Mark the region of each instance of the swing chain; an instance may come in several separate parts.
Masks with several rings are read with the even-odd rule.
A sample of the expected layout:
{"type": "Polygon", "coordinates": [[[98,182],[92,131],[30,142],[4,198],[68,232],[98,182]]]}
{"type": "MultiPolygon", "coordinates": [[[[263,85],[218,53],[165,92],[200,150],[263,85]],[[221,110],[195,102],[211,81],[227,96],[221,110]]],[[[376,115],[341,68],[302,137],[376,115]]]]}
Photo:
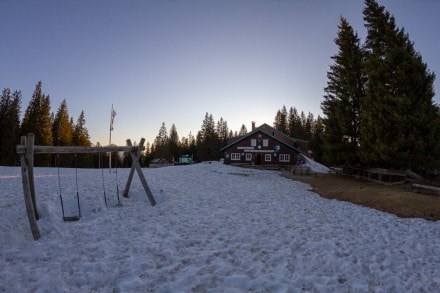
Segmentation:
{"type": "Polygon", "coordinates": [[[81,217],[81,212],[79,196],[78,173],[77,170],[77,153],[75,153],[75,176],[76,192],[78,211],[78,215],[72,216],[65,216],[64,205],[61,188],[60,163],[61,164],[60,154],[58,151],[57,156],[58,166],[57,170],[58,178],[59,193],[61,204],[63,219],[65,221],[76,221],[80,219],[81,217]]]}

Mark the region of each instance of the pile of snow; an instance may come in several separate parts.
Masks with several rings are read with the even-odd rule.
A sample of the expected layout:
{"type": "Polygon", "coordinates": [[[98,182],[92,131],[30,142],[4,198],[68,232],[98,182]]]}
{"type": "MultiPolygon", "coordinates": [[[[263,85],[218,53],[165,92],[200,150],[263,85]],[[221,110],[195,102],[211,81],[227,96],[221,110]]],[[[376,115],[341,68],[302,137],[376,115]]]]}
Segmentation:
{"type": "Polygon", "coordinates": [[[309,167],[312,172],[319,173],[329,173],[330,171],[331,170],[327,167],[313,160],[302,154],[301,155],[305,162],[302,166],[309,167]]]}
{"type": "MultiPolygon", "coordinates": [[[[78,169],[82,218],[76,222],[63,222],[59,198],[57,170],[50,168],[35,168],[38,207],[42,217],[38,222],[43,237],[33,242],[24,206],[19,168],[0,167],[0,292],[124,292],[223,291],[227,292],[262,291],[274,291],[383,292],[440,292],[440,222],[430,222],[420,219],[405,219],[348,203],[321,198],[310,191],[310,186],[281,177],[277,172],[246,169],[214,163],[143,170],[158,204],[151,208],[136,174],[128,198],[122,198],[123,207],[117,207],[115,173],[105,172],[105,183],[109,206],[104,205],[101,174],[99,170],[78,169]]],[[[75,173],[73,169],[61,169],[61,185],[67,213],[75,213],[75,173]]],[[[123,190],[129,169],[118,169],[119,190],[123,190]]]]}

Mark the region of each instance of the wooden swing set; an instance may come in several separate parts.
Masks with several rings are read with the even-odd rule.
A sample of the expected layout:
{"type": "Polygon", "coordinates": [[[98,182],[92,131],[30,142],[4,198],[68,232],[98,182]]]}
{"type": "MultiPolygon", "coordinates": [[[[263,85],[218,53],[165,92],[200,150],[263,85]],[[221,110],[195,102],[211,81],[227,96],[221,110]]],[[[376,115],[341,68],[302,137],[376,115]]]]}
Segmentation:
{"type": "MultiPolygon", "coordinates": [[[[138,146],[133,146],[130,139],[126,139],[127,146],[84,147],[78,146],[38,146],[34,145],[35,136],[32,132],[26,136],[21,136],[21,144],[17,146],[17,152],[21,158],[21,172],[24,197],[27,214],[34,240],[38,240],[41,237],[37,221],[39,218],[36,202],[33,165],[34,165],[34,154],[65,154],[94,153],[117,152],[129,152],[132,160],[132,164],[123,195],[124,197],[128,197],[128,194],[135,170],[136,170],[149,201],[152,206],[156,205],[156,202],[145,178],[139,163],[139,158],[141,151],[145,149],[144,144],[146,139],[142,138],[138,146]]],[[[76,220],[80,217],[64,217],[66,221],[76,220]]],[[[79,200],[77,196],[78,202],[79,209],[79,200]]]]}

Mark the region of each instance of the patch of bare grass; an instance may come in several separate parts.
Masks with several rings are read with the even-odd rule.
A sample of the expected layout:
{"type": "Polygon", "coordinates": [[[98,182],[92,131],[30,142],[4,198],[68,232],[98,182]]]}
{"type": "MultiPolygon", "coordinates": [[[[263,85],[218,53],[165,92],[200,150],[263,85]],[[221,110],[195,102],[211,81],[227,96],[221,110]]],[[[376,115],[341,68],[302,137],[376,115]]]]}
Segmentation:
{"type": "Polygon", "coordinates": [[[432,221],[440,220],[440,196],[432,195],[427,195],[413,192],[409,184],[405,184],[389,186],[358,179],[351,177],[332,174],[328,174],[320,176],[296,176],[286,171],[282,176],[298,181],[306,183],[312,186],[314,192],[325,198],[341,200],[372,208],[399,216],[405,218],[421,218],[432,221]]]}

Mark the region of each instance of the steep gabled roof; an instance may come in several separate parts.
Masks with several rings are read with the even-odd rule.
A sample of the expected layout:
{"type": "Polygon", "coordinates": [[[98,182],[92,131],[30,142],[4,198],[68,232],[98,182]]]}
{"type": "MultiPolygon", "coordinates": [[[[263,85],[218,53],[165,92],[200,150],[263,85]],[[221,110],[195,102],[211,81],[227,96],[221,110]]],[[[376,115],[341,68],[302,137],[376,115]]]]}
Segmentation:
{"type": "Polygon", "coordinates": [[[291,138],[274,128],[265,123],[260,126],[256,128],[252,131],[242,136],[236,137],[229,140],[228,144],[219,151],[223,151],[236,144],[246,139],[256,133],[260,132],[265,134],[277,141],[300,153],[301,151],[293,145],[297,142],[302,142],[309,143],[308,141],[292,138],[291,138]]]}

